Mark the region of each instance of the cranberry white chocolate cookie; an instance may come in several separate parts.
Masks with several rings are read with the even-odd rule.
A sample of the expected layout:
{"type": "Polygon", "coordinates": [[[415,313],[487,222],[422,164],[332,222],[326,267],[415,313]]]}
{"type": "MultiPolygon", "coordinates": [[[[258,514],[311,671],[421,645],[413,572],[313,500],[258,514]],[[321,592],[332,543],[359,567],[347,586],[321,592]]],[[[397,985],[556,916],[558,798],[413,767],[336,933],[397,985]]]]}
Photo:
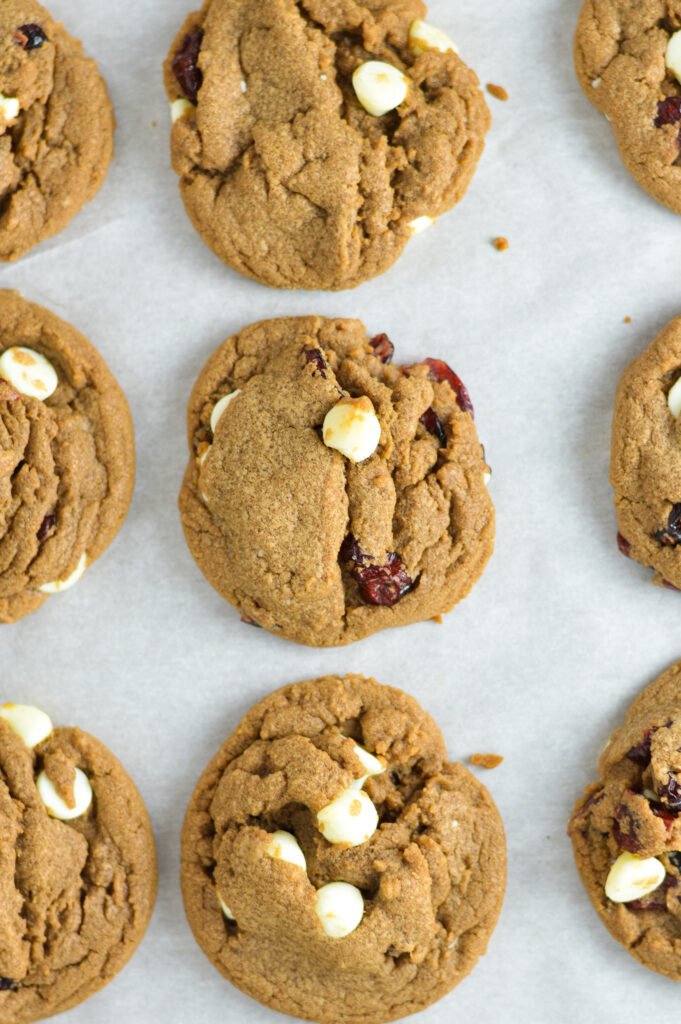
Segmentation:
{"type": "Polygon", "coordinates": [[[669,323],[641,356],[634,360],[624,373],[617,388],[612,431],[610,479],[615,491],[614,498],[619,531],[618,542],[621,552],[655,571],[653,583],[673,589],[681,589],[681,420],[681,317],[669,323]]]}
{"type": "Polygon", "coordinates": [[[29,302],[15,292],[0,291],[0,623],[14,622],[40,606],[49,595],[60,593],[75,584],[115,537],[125,518],[132,496],[135,468],[133,426],[126,398],[100,355],[78,331],[47,310],[29,302]]]}
{"type": "Polygon", "coordinates": [[[616,730],[599,760],[600,781],[588,787],[583,798],[578,801],[569,826],[577,866],[592,903],[612,935],[647,968],[681,981],[681,662],[676,663],[644,691],[628,710],[623,727],[616,730]]]}
{"type": "Polygon", "coordinates": [[[676,212],[681,214],[681,0],[585,0],[579,19],[575,40],[575,64],[578,78],[589,100],[608,117],[623,162],[636,181],[653,197],[676,212]]]}
{"type": "Polygon", "coordinates": [[[230,267],[273,288],[348,289],[389,269],[409,240],[463,198],[481,154],[490,118],[476,75],[460,60],[453,40],[443,31],[425,22],[426,6],[419,0],[213,0],[206,0],[201,10],[189,15],[172,45],[165,67],[165,82],[172,113],[171,155],[188,216],[208,246],[230,267]]]}
{"type": "Polygon", "coordinates": [[[2,927],[0,942],[0,1020],[5,1024],[28,1024],[76,1006],[107,984],[130,959],[146,931],[155,902],[157,879],[155,844],[147,812],[137,789],[116,758],[97,740],[77,728],[54,728],[46,712],[31,706],[8,703],[0,706],[0,892],[2,927]]]}
{"type": "Polygon", "coordinates": [[[469,973],[485,950],[501,909],[506,877],[504,832],[498,812],[486,789],[461,765],[449,762],[441,731],[412,697],[359,675],[329,677],[283,687],[252,708],[206,768],[192,797],[182,832],[182,888],[186,912],[196,940],[217,969],[246,994],[281,1012],[325,1024],[380,1024],[415,1013],[444,996],[469,973]]]}
{"type": "Polygon", "coordinates": [[[391,366],[393,346],[385,334],[370,338],[361,322],[310,316],[266,321],[248,327],[224,342],[208,360],[192,392],[188,412],[189,461],[179,501],[185,535],[194,559],[210,583],[252,623],[299,643],[322,647],[346,644],[384,628],[420,621],[446,612],[462,599],[480,576],[493,550],[494,510],[487,489],[488,471],[473,420],[473,408],[464,384],[444,362],[432,359],[409,366],[391,366]]]}
{"type": "Polygon", "coordinates": [[[84,56],[82,46],[34,0],[2,0],[0,7],[0,260],[16,260],[38,243],[62,230],[79,210],[97,193],[105,178],[113,151],[114,118],[106,87],[94,61],[84,56]]]}

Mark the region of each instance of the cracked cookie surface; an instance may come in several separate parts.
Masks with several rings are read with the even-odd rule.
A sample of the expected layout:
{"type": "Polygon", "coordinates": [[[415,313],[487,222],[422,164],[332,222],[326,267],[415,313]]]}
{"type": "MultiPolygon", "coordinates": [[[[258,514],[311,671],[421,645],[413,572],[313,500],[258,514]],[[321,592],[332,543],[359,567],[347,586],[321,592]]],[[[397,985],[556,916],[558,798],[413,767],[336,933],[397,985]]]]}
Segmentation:
{"type": "Polygon", "coordinates": [[[410,23],[425,16],[426,6],[418,0],[259,0],[207,0],[200,12],[189,15],[174,42],[165,66],[166,89],[171,102],[185,97],[197,105],[172,125],[171,158],[188,215],[204,240],[223,261],[241,273],[275,288],[348,289],[389,269],[411,237],[410,223],[423,216],[438,217],[463,197],[483,148],[490,118],[476,75],[452,52],[428,51],[415,58],[407,44],[410,23]],[[369,115],[358,102],[351,83],[354,70],[369,59],[389,63],[407,75],[410,85],[404,103],[380,118],[369,115]]]}
{"type": "Polygon", "coordinates": [[[462,765],[449,762],[441,731],[412,697],[357,674],[342,678],[334,676],[283,687],[250,710],[204,771],[188,807],[182,835],[182,886],[186,912],[197,942],[220,972],[248,995],[281,1012],[327,1024],[378,1024],[414,1013],[441,998],[469,973],[485,950],[501,909],[506,875],[503,825],[489,793],[462,765]],[[377,756],[386,770],[364,781],[364,790],[378,810],[379,826],[369,840],[355,846],[327,841],[316,826],[316,813],[366,771],[355,753],[355,743],[377,756]],[[342,939],[326,935],[315,913],[316,892],[325,885],[341,879],[362,893],[365,911],[358,927],[342,939]],[[304,854],[305,867],[265,855],[274,830],[285,830],[294,835],[304,854]],[[218,899],[228,906],[234,921],[223,915],[218,899]]]}
{"type": "Polygon", "coordinates": [[[0,7],[0,114],[0,260],[16,260],[41,241],[61,231],[102,186],[113,152],[114,113],[104,83],[94,61],[84,56],[81,43],[70,36],[42,6],[30,0],[4,0],[0,7]],[[18,112],[4,103],[7,99],[18,101],[18,112]]]}
{"type": "Polygon", "coordinates": [[[109,982],[131,957],[144,934],[153,909],[156,892],[156,856],[150,822],[139,792],[116,758],[97,740],[76,728],[57,728],[33,750],[0,719],[0,879],[2,934],[0,940],[0,1018],[4,1024],[28,1024],[76,1006],[109,982]],[[83,815],[66,822],[49,816],[36,787],[35,778],[44,768],[67,798],[74,765],[87,775],[93,791],[92,804],[83,815]]]}
{"type": "Polygon", "coordinates": [[[637,959],[648,968],[681,981],[681,802],[677,779],[681,781],[681,661],[670,668],[638,696],[627,713],[623,726],[614,732],[599,761],[600,781],[588,787],[576,806],[569,826],[577,867],[595,909],[612,935],[637,959]],[[657,858],[665,868],[662,884],[641,898],[618,904],[609,899],[604,889],[612,864],[625,852],[643,859],[657,858]]]}
{"type": "Polygon", "coordinates": [[[681,588],[681,521],[676,531],[676,519],[681,520],[681,422],[669,408],[669,393],[681,375],[681,317],[669,323],[643,354],[632,362],[621,377],[616,394],[612,433],[610,480],[613,485],[621,551],[655,572],[654,582],[658,585],[681,588]]]}
{"type": "Polygon", "coordinates": [[[608,117],[623,162],[636,181],[653,197],[677,213],[681,213],[681,85],[665,65],[665,53],[671,36],[681,28],[681,0],[586,0],[580,14],[575,40],[575,64],[578,78],[588,99],[608,117]],[[665,102],[670,100],[677,112],[671,116],[665,115],[665,102]]]}
{"type": "Polygon", "coordinates": [[[40,606],[47,596],[39,587],[68,579],[82,564],[91,564],[112,542],[125,518],[133,493],[135,466],[133,428],[127,401],[101,356],[77,330],[47,310],[28,302],[16,292],[0,291],[0,359],[5,351],[18,345],[45,356],[57,372],[58,388],[44,401],[20,393],[0,376],[0,623],[14,622],[40,606]]]}
{"type": "Polygon", "coordinates": [[[486,466],[464,387],[458,395],[447,381],[434,379],[430,365],[391,366],[375,354],[393,347],[385,336],[369,339],[360,321],[299,317],[259,322],[225,341],[208,360],[192,392],[188,409],[189,461],[179,500],[186,540],[198,566],[215,589],[239,610],[245,619],[280,636],[313,646],[345,645],[381,629],[424,620],[446,612],[467,594],[492,556],[495,514],[485,481],[486,466]],[[356,464],[324,444],[319,427],[342,395],[369,396],[380,422],[381,437],[374,455],[356,464]],[[401,597],[384,604],[366,580],[371,573],[373,568],[380,584],[408,581],[401,597]],[[212,431],[211,416],[218,400],[238,391],[212,431]]]}

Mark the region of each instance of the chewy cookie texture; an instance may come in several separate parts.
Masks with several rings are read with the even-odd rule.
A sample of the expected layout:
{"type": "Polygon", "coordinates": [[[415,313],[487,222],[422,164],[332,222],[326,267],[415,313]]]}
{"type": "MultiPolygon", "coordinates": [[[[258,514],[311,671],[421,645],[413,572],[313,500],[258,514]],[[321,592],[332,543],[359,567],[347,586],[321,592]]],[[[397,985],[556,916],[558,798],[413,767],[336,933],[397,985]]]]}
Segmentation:
{"type": "Polygon", "coordinates": [[[279,1011],[325,1024],[380,1024],[419,1011],[444,996],[469,973],[486,948],[499,914],[505,887],[505,846],[502,822],[488,792],[462,765],[449,762],[441,733],[431,718],[406,694],[355,674],[342,678],[334,676],[284,687],[255,705],[224,744],[201,777],[187,811],[182,836],[182,887],[186,912],[197,942],[218,970],[245,993],[279,1011]]]}
{"type": "Polygon", "coordinates": [[[577,867],[593,905],[611,934],[637,959],[648,968],[681,981],[681,773],[681,661],[665,672],[634,701],[626,716],[623,727],[615,731],[599,761],[600,781],[588,787],[576,806],[569,826],[577,867]]]}
{"type": "Polygon", "coordinates": [[[473,422],[473,408],[465,386],[445,363],[431,359],[416,365],[392,366],[393,346],[385,334],[370,339],[360,321],[302,317],[265,321],[246,328],[223,343],[207,362],[192,392],[188,412],[190,458],[179,501],[185,535],[193,557],[210,583],[252,623],[296,642],[320,647],[347,644],[382,629],[421,621],[446,612],[462,599],[480,576],[493,550],[494,510],[487,490],[488,470],[473,422]]]}
{"type": "Polygon", "coordinates": [[[653,197],[677,213],[681,210],[681,1],[674,0],[586,0],[580,14],[575,40],[575,65],[579,80],[589,100],[608,117],[623,162],[636,181],[653,197]]]}
{"type": "Polygon", "coordinates": [[[644,353],[627,368],[618,385],[613,418],[610,479],[615,491],[614,498],[619,531],[618,542],[621,552],[655,571],[654,583],[673,589],[681,589],[681,419],[681,317],[667,325],[644,353]]]}
{"type": "Polygon", "coordinates": [[[56,23],[42,6],[30,0],[2,0],[0,7],[0,260],[16,260],[38,243],[62,230],[86,202],[93,198],[103,182],[113,153],[114,118],[105,84],[94,61],[84,57],[81,43],[71,37],[60,23],[56,23]]]}
{"type": "Polygon", "coordinates": [[[13,623],[41,605],[47,597],[73,586],[115,537],[126,516],[133,490],[135,467],[133,427],[126,399],[100,355],[78,331],[45,309],[26,301],[17,292],[0,291],[0,623],[13,623]]]}
{"type": "Polygon", "coordinates": [[[2,923],[0,946],[0,1020],[5,1024],[28,1024],[76,1006],[109,982],[128,961],[144,935],[153,910],[157,884],[155,847],[148,815],[137,789],[116,758],[97,740],[77,728],[54,728],[45,712],[27,705],[5,704],[0,707],[0,900],[2,923]]]}
{"type": "Polygon", "coordinates": [[[172,45],[165,67],[165,85],[172,108],[171,154],[187,213],[204,240],[223,261],[241,273],[274,288],[336,289],[352,288],[390,268],[410,238],[463,198],[481,154],[490,118],[476,75],[458,58],[455,45],[444,32],[424,22],[427,7],[419,0],[346,0],[207,0],[202,9],[189,15],[172,45]]]}

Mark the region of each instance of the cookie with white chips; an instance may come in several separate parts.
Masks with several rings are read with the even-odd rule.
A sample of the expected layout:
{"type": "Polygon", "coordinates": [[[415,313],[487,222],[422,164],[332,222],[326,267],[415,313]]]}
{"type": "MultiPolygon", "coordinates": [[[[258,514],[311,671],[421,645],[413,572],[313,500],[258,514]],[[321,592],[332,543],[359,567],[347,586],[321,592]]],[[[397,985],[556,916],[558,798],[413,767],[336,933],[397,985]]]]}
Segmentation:
{"type": "Polygon", "coordinates": [[[0,887],[2,911],[2,941],[0,945],[0,1018],[4,1024],[28,1024],[76,1006],[108,983],[130,959],[146,931],[154,906],[157,884],[156,852],[149,816],[135,785],[114,756],[99,741],[77,728],[55,728],[45,712],[35,707],[7,702],[0,707],[0,887]]]}
{"type": "Polygon", "coordinates": [[[356,674],[297,683],[276,691],[251,709],[206,768],[192,797],[183,826],[181,880],[186,913],[197,941],[216,968],[243,992],[278,1011],[326,1024],[380,1024],[419,1011],[444,996],[467,975],[486,948],[500,911],[505,885],[505,842],[501,819],[487,791],[462,765],[449,762],[440,730],[413,698],[356,674]]]}
{"type": "Polygon", "coordinates": [[[76,329],[45,309],[29,302],[15,292],[0,291],[0,623],[15,622],[40,606],[48,595],[60,593],[76,583],[116,536],[127,514],[134,486],[135,462],[133,427],[127,402],[115,379],[97,351],[76,329]]]}

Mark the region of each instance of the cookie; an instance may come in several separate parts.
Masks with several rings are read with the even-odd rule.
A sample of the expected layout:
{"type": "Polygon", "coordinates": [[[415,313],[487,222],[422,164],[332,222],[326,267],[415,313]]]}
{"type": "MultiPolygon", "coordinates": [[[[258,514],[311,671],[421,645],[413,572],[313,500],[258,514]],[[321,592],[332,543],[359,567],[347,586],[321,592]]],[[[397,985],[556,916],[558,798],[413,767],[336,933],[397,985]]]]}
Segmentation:
{"type": "Polygon", "coordinates": [[[427,10],[421,0],[304,0],[207,0],[200,12],[190,13],[172,45],[165,67],[165,85],[172,109],[171,155],[187,214],[207,245],[231,268],[272,288],[349,289],[389,269],[412,237],[463,198],[481,154],[490,118],[476,75],[459,59],[453,41],[423,21],[427,10]]]}
{"type": "Polygon", "coordinates": [[[588,787],[583,798],[578,801],[569,826],[577,867],[594,907],[611,934],[645,967],[681,981],[681,779],[681,662],[676,663],[641,693],[628,711],[623,726],[613,734],[599,761],[600,781],[588,787]]]}
{"type": "Polygon", "coordinates": [[[0,260],[14,261],[45,239],[61,231],[75,215],[95,195],[104,181],[113,153],[114,118],[106,87],[93,60],[84,57],[82,46],[34,0],[2,0],[0,14],[0,260]]]}
{"type": "Polygon", "coordinates": [[[215,967],[244,993],[281,1012],[326,1024],[379,1024],[414,1013],[443,997],[469,973],[485,950],[501,909],[505,885],[505,845],[502,821],[488,792],[462,765],[449,762],[440,730],[412,697],[357,674],[298,683],[276,691],[251,709],[205,770],[192,797],[183,826],[181,879],[185,908],[195,938],[215,967]]]}
{"type": "Polygon", "coordinates": [[[100,355],[78,331],[47,310],[28,302],[16,292],[0,291],[0,623],[14,622],[40,606],[48,596],[71,587],[113,540],[126,517],[134,485],[135,459],[132,421],[125,397],[100,355]]]}
{"type": "Polygon", "coordinates": [[[617,389],[613,419],[610,479],[615,491],[614,499],[619,530],[618,543],[623,553],[655,571],[653,583],[673,589],[681,589],[681,434],[681,317],[667,325],[645,352],[631,363],[622,376],[617,389]]]}
{"type": "Polygon", "coordinates": [[[578,22],[574,51],[577,76],[589,100],[608,117],[623,162],[636,181],[654,198],[676,212],[681,213],[681,56],[681,1],[670,0],[585,0],[578,22]]]}
{"type": "Polygon", "coordinates": [[[188,409],[189,461],[179,500],[186,539],[194,559],[212,586],[250,622],[299,643],[320,647],[347,644],[382,629],[427,619],[450,610],[478,580],[493,550],[494,510],[487,488],[488,472],[473,421],[473,408],[464,385],[447,365],[437,359],[402,367],[390,365],[394,346],[384,334],[370,339],[360,321],[308,317],[274,319],[249,326],[223,343],[209,359],[193,389],[188,409]]]}
{"type": "Polygon", "coordinates": [[[0,708],[0,880],[2,927],[0,950],[0,1018],[4,1024],[28,1024],[76,1006],[108,983],[129,960],[144,935],[152,913],[157,885],[155,845],[147,812],[136,787],[115,757],[96,739],[77,728],[54,728],[46,713],[34,707],[7,703],[0,708]]]}

